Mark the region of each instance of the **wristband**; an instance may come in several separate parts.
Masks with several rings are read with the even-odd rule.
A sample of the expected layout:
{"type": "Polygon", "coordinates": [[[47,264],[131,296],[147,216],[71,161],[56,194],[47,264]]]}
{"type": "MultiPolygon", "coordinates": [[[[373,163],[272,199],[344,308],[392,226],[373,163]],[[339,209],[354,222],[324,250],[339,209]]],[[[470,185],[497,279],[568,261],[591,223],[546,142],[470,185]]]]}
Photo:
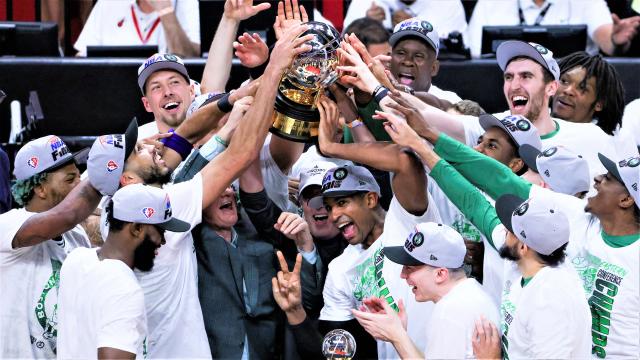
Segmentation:
{"type": "Polygon", "coordinates": [[[364,123],[359,119],[357,119],[347,124],[347,126],[351,129],[357,128],[358,127],[364,125],[364,123]]]}
{"type": "Polygon", "coordinates": [[[179,135],[175,133],[176,132],[172,129],[169,130],[173,134],[169,137],[161,139],[161,141],[164,145],[164,146],[169,148],[177,152],[181,157],[183,161],[188,157],[193,147],[191,143],[179,135]]]}
{"type": "Polygon", "coordinates": [[[233,105],[229,103],[229,99],[230,93],[227,93],[220,97],[217,103],[218,109],[224,113],[228,113],[233,109],[233,105]]]}
{"type": "Polygon", "coordinates": [[[214,140],[224,147],[228,147],[228,143],[221,138],[220,136],[216,135],[213,136],[214,140]]]}
{"type": "Polygon", "coordinates": [[[173,13],[175,10],[173,6],[170,6],[157,11],[156,12],[159,18],[160,17],[173,13]]]}
{"type": "Polygon", "coordinates": [[[373,96],[375,101],[379,104],[382,99],[388,95],[389,91],[390,90],[385,87],[380,85],[374,90],[373,96]]]}

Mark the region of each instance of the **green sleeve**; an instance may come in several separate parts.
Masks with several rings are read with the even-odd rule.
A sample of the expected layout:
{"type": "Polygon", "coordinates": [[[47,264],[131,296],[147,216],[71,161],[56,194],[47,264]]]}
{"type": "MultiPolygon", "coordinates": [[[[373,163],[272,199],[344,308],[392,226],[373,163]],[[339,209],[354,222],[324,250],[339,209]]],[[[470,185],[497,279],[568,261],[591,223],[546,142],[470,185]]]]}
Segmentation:
{"type": "Polygon", "coordinates": [[[496,199],[502,195],[507,194],[513,194],[525,199],[529,198],[529,192],[531,188],[531,184],[513,173],[511,169],[494,159],[484,155],[448,136],[442,132],[435,145],[434,151],[443,159],[450,163],[460,174],[474,185],[488,194],[491,198],[496,199]]]}
{"type": "Polygon", "coordinates": [[[493,229],[501,223],[494,208],[487,200],[482,193],[468,181],[452,166],[444,160],[440,160],[431,171],[430,175],[432,179],[436,181],[440,188],[449,199],[465,216],[488,240],[491,245],[495,248],[492,238],[493,229]]]}
{"type": "MultiPolygon", "coordinates": [[[[358,107],[358,114],[359,116],[377,141],[391,141],[391,139],[384,129],[383,121],[373,119],[372,117],[375,113],[375,111],[380,109],[377,103],[373,100],[364,107],[358,107]]],[[[354,143],[350,130],[347,126],[344,126],[344,143],[354,143]]]]}

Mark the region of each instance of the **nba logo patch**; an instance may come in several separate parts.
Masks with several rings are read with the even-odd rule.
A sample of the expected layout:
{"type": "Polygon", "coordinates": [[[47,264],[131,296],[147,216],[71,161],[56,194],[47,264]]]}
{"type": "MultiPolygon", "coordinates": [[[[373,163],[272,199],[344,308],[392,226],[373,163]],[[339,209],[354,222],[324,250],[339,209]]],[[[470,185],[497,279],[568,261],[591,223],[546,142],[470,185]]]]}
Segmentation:
{"type": "Polygon", "coordinates": [[[33,168],[37,168],[39,161],[38,157],[34,156],[32,156],[27,162],[28,165],[33,168]]]}
{"type": "Polygon", "coordinates": [[[112,172],[117,169],[118,169],[118,166],[116,162],[112,160],[109,160],[107,164],[107,170],[108,172],[112,172]]]}
{"type": "Polygon", "coordinates": [[[156,211],[152,208],[150,207],[146,207],[142,209],[142,212],[145,217],[148,218],[152,217],[155,212],[156,211]]]}

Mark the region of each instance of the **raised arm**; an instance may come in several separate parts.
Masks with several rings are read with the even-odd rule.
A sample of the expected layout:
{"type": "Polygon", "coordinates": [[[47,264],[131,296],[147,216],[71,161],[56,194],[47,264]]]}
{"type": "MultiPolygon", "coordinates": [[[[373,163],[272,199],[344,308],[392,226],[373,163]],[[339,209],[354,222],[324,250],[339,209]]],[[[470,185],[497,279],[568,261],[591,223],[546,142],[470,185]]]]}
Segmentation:
{"type": "Polygon", "coordinates": [[[294,56],[303,52],[310,50],[310,46],[303,44],[311,39],[312,35],[297,37],[309,28],[305,25],[298,25],[290,31],[276,43],[273,54],[263,76],[252,105],[246,113],[235,132],[233,138],[240,141],[232,141],[228,148],[201,171],[204,186],[203,197],[203,209],[218,197],[231,182],[241,174],[258,155],[260,148],[264,142],[271,123],[273,108],[277,89],[282,73],[290,64],[294,56]]]}
{"type": "MultiPolygon", "coordinates": [[[[149,2],[154,9],[161,16],[159,16],[164,32],[168,46],[169,52],[176,54],[183,57],[194,57],[199,55],[200,49],[200,44],[192,42],[187,35],[182,25],[177,18],[175,10],[172,5],[170,0],[157,0],[149,2]]],[[[198,11],[196,3],[195,5],[195,11],[198,11]]],[[[199,19],[188,19],[192,21],[196,21],[199,19]]],[[[190,5],[185,5],[181,4],[181,6],[192,6],[190,5]]]]}
{"type": "Polygon", "coordinates": [[[337,106],[333,101],[323,96],[320,101],[318,108],[320,112],[319,147],[324,155],[332,157],[346,159],[382,170],[394,173],[392,184],[395,196],[404,209],[413,214],[423,214],[427,207],[426,175],[420,162],[411,152],[407,152],[402,146],[396,144],[384,142],[342,144],[335,141],[335,134],[339,126],[337,106]]]}
{"type": "Polygon", "coordinates": [[[237,32],[240,21],[247,19],[266,9],[270,8],[270,4],[265,2],[254,6],[252,0],[246,0],[242,1],[234,0],[226,0],[224,8],[224,12],[220,21],[213,40],[211,44],[201,83],[202,92],[224,92],[228,80],[231,72],[232,58],[234,50],[232,46],[237,32]]]}
{"type": "Polygon", "coordinates": [[[34,215],[24,222],[12,240],[12,248],[18,248],[36,245],[47,240],[55,238],[60,236],[71,229],[89,216],[97,206],[101,198],[101,196],[86,179],[79,184],[67,195],[63,201],[51,209],[34,215]]]}

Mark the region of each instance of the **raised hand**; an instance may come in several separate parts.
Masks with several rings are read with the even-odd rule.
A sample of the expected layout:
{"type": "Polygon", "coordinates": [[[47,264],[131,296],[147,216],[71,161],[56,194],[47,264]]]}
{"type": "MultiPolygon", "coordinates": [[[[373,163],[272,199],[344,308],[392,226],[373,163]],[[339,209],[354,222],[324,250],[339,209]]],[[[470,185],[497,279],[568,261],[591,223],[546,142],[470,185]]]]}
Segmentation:
{"type": "Polygon", "coordinates": [[[289,29],[299,24],[308,22],[308,16],[304,7],[298,5],[298,0],[286,0],[278,2],[278,9],[276,19],[273,27],[276,35],[276,39],[280,39],[289,29]]]}
{"type": "Polygon", "coordinates": [[[233,105],[237,101],[245,97],[249,96],[254,97],[260,85],[261,79],[259,78],[248,83],[242,86],[234,91],[232,91],[229,97],[229,102],[233,105]]]}
{"type": "Polygon", "coordinates": [[[337,70],[348,73],[341,76],[340,82],[354,86],[366,93],[371,94],[380,83],[364,61],[361,55],[355,50],[353,46],[345,41],[343,41],[340,48],[337,51],[346,65],[337,66],[337,70]]]}
{"type": "Polygon", "coordinates": [[[299,253],[296,258],[296,262],[292,272],[289,271],[288,266],[281,251],[277,251],[277,256],[281,268],[276,277],[272,278],[272,290],[274,298],[279,307],[284,311],[290,324],[295,325],[304,321],[306,314],[302,306],[302,298],[300,278],[300,271],[302,263],[302,257],[299,253]]]}
{"type": "Polygon", "coordinates": [[[245,33],[238,37],[238,41],[234,42],[233,46],[235,50],[235,54],[246,68],[253,68],[259,66],[268,60],[269,56],[269,50],[267,46],[257,33],[251,34],[245,33]]]}
{"type": "Polygon", "coordinates": [[[335,139],[340,127],[338,106],[334,102],[324,95],[322,95],[319,100],[318,104],[318,110],[320,114],[320,119],[318,139],[318,144],[322,152],[324,152],[329,144],[334,143],[335,139]]]}
{"type": "Polygon", "coordinates": [[[334,83],[328,88],[333,95],[336,100],[336,103],[340,112],[344,118],[346,123],[350,123],[357,119],[358,115],[356,106],[351,99],[347,94],[344,89],[334,83]]]}
{"type": "Polygon", "coordinates": [[[307,223],[303,218],[296,214],[288,212],[282,212],[274,226],[274,228],[290,239],[293,240],[298,248],[306,252],[313,251],[314,247],[313,240],[307,223]]]}
{"type": "Polygon", "coordinates": [[[502,359],[501,348],[501,344],[500,335],[495,325],[484,317],[482,317],[476,321],[475,327],[472,336],[472,345],[474,353],[477,359],[502,359]]]}
{"type": "Polygon", "coordinates": [[[262,11],[270,8],[272,6],[266,2],[253,6],[253,0],[227,0],[224,6],[224,16],[228,18],[240,21],[247,19],[253,16],[262,11]]]}
{"type": "Polygon", "coordinates": [[[621,19],[615,14],[611,14],[613,22],[613,27],[612,31],[611,40],[614,46],[623,46],[628,45],[633,38],[637,35],[638,29],[640,26],[640,16],[635,16],[623,19],[621,19]]]}
{"type": "Polygon", "coordinates": [[[311,45],[304,44],[313,38],[312,33],[298,38],[304,31],[308,30],[308,25],[300,24],[293,27],[284,34],[275,44],[269,64],[269,66],[273,66],[278,71],[283,71],[289,67],[294,57],[300,54],[311,50],[311,45]]]}
{"type": "Polygon", "coordinates": [[[150,0],[152,1],[147,1],[156,12],[164,10],[172,7],[172,3],[171,0],[150,0]]]}
{"type": "Polygon", "coordinates": [[[367,8],[366,17],[370,18],[374,20],[382,22],[386,17],[386,15],[383,8],[377,5],[375,1],[373,1],[370,8],[368,10],[367,8]]]}
{"type": "Polygon", "coordinates": [[[374,119],[385,120],[384,127],[385,130],[396,144],[414,149],[421,143],[422,139],[407,123],[405,120],[391,113],[376,111],[376,113],[373,117],[374,119]]]}

